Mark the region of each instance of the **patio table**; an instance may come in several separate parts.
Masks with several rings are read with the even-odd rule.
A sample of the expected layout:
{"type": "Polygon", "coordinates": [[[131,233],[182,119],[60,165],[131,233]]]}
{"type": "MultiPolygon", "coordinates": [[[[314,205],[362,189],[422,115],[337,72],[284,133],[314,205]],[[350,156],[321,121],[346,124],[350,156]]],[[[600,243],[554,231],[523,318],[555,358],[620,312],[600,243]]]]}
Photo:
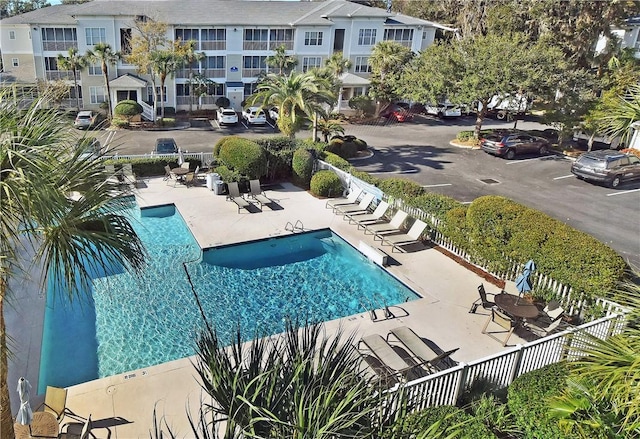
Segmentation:
{"type": "Polygon", "coordinates": [[[14,425],[14,431],[16,439],[25,439],[35,437],[39,437],[58,438],[59,426],[56,416],[49,412],[38,411],[33,413],[33,418],[30,426],[28,425],[23,425],[16,423],[14,425]]]}
{"type": "Polygon", "coordinates": [[[518,319],[532,319],[537,317],[539,313],[538,308],[533,304],[526,301],[526,300],[514,295],[506,293],[501,293],[494,296],[494,301],[498,307],[512,316],[518,319]]]}

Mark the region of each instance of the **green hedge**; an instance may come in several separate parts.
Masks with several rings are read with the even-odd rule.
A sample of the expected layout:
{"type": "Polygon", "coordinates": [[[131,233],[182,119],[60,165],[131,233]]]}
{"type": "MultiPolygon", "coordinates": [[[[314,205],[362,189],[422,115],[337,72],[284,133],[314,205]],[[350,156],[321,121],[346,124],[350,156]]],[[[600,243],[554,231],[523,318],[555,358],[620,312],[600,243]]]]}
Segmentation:
{"type": "Polygon", "coordinates": [[[402,199],[409,203],[410,202],[417,197],[425,193],[424,188],[419,184],[409,180],[401,178],[390,178],[381,181],[378,187],[386,194],[389,196],[402,199]]]}
{"type": "Polygon", "coordinates": [[[265,150],[256,143],[248,139],[240,138],[227,139],[220,147],[218,158],[221,164],[251,179],[257,179],[263,176],[267,173],[267,163],[265,150]]]}
{"type": "Polygon", "coordinates": [[[623,275],[626,265],[622,257],[609,247],[594,238],[540,212],[503,197],[495,196],[485,196],[476,199],[468,207],[465,220],[471,254],[481,262],[485,261],[493,269],[505,269],[508,265],[507,258],[523,263],[530,259],[534,260],[539,271],[566,285],[571,285],[575,293],[584,295],[587,299],[605,296],[616,287],[623,275]]]}
{"type": "Polygon", "coordinates": [[[358,145],[352,141],[346,141],[342,139],[335,138],[331,140],[324,150],[336,154],[344,159],[348,159],[357,156],[358,150],[358,145]]]}
{"type": "Polygon", "coordinates": [[[235,139],[239,139],[242,137],[236,136],[224,136],[218,140],[214,146],[213,151],[214,157],[218,157],[219,156],[221,147],[228,141],[231,141],[235,139]]]}
{"type": "Polygon", "coordinates": [[[324,156],[322,160],[341,170],[348,172],[352,170],[352,165],[347,161],[341,157],[333,153],[324,151],[324,156]]]}
{"type": "Polygon", "coordinates": [[[141,105],[137,102],[132,100],[124,100],[119,102],[118,102],[114,109],[114,115],[123,116],[129,118],[143,113],[143,109],[141,105]]]}
{"type": "Polygon", "coordinates": [[[305,189],[309,189],[310,181],[312,176],[314,160],[313,156],[310,151],[303,149],[299,149],[294,152],[292,162],[292,175],[294,183],[305,189]]]}
{"type": "Polygon", "coordinates": [[[555,363],[537,370],[524,374],[514,380],[508,388],[508,395],[507,404],[514,417],[515,423],[521,431],[523,438],[548,439],[565,439],[580,437],[575,431],[564,433],[558,426],[558,420],[551,417],[549,413],[548,400],[552,397],[559,396],[566,386],[569,371],[565,363],[555,363]]]}
{"type": "Polygon", "coordinates": [[[310,190],[313,195],[321,197],[336,197],[341,196],[344,190],[340,179],[335,172],[328,170],[321,170],[313,175],[310,184],[310,190]]]}
{"type": "Polygon", "coordinates": [[[453,406],[440,406],[425,409],[402,417],[394,424],[383,432],[382,439],[410,439],[419,438],[442,437],[473,439],[493,439],[497,437],[478,419],[458,408],[453,406]]]}

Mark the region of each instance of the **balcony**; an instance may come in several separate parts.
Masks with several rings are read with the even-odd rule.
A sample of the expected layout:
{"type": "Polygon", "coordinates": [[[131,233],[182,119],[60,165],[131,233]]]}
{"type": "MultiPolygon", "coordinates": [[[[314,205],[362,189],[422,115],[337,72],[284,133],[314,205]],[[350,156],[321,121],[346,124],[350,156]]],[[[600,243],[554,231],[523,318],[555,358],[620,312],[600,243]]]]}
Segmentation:
{"type": "Polygon", "coordinates": [[[268,48],[268,43],[265,41],[244,41],[243,44],[243,49],[246,50],[267,50],[268,48]]]}
{"type": "Polygon", "coordinates": [[[47,80],[73,80],[73,72],[69,71],[47,71],[45,72],[47,80]]]}
{"type": "Polygon", "coordinates": [[[207,50],[211,51],[220,50],[226,50],[226,41],[202,41],[200,42],[201,48],[201,50],[207,50]]]}
{"type": "Polygon", "coordinates": [[[256,77],[260,76],[261,73],[266,73],[266,68],[243,68],[242,71],[242,77],[256,77]]]}
{"type": "Polygon", "coordinates": [[[285,50],[293,50],[293,41],[273,41],[273,40],[269,42],[269,50],[275,50],[281,46],[284,46],[285,50]]]}
{"type": "Polygon", "coordinates": [[[66,51],[71,48],[78,48],[77,41],[44,41],[43,44],[43,51],[66,51]]]}

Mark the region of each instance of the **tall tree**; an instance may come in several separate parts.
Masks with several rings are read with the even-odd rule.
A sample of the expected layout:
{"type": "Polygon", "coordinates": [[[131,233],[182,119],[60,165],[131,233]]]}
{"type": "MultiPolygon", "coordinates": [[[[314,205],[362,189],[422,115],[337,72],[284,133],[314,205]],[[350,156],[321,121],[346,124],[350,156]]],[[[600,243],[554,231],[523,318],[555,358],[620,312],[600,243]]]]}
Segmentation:
{"type": "MultiPolygon", "coordinates": [[[[183,61],[188,67],[188,83],[190,88],[189,111],[191,115],[193,101],[198,98],[194,90],[197,83],[202,79],[194,77],[194,70],[193,72],[194,65],[198,65],[202,60],[206,59],[206,54],[203,52],[196,52],[195,48],[198,42],[190,40],[181,44],[181,49],[183,61]]],[[[196,72],[197,75],[200,72],[196,72]]]]}
{"type": "Polygon", "coordinates": [[[87,58],[93,62],[100,62],[105,84],[109,120],[111,120],[113,111],[111,99],[109,72],[109,66],[117,63],[122,57],[121,53],[113,50],[109,44],[105,43],[97,43],[92,50],[87,51],[87,58]]]}
{"type": "Polygon", "coordinates": [[[469,105],[479,102],[475,131],[476,138],[478,137],[491,100],[495,95],[504,96],[518,94],[547,99],[553,99],[561,73],[568,68],[560,51],[556,48],[540,44],[533,45],[528,42],[526,36],[521,34],[479,36],[435,44],[416,57],[404,73],[400,82],[403,94],[418,102],[435,101],[444,97],[455,103],[469,105]]]}
{"type": "Polygon", "coordinates": [[[164,103],[165,93],[164,89],[167,77],[172,76],[183,63],[184,57],[180,50],[181,46],[180,42],[176,42],[170,49],[159,49],[150,53],[151,67],[159,79],[160,97],[161,112],[160,117],[164,119],[165,111],[165,107],[164,103]]]}
{"type": "Polygon", "coordinates": [[[275,50],[273,55],[267,56],[265,63],[270,67],[277,67],[279,75],[287,74],[297,65],[298,61],[296,57],[286,54],[286,47],[283,45],[279,45],[275,50]]]}
{"type": "Polygon", "coordinates": [[[78,109],[82,108],[80,101],[79,91],[78,87],[77,76],[88,64],[86,57],[78,53],[78,49],[74,47],[68,48],[68,56],[59,53],[57,59],[58,66],[64,70],[71,71],[73,75],[75,95],[78,109]]]}
{"type": "Polygon", "coordinates": [[[22,14],[41,8],[46,7],[51,5],[47,0],[0,0],[0,19],[22,14]]]}
{"type": "Polygon", "coordinates": [[[340,112],[341,103],[343,95],[343,85],[340,79],[341,75],[348,71],[352,64],[350,60],[344,57],[342,52],[334,52],[330,57],[325,60],[325,68],[330,72],[333,77],[335,82],[339,85],[339,89],[337,97],[337,108],[340,112]]]}
{"type": "Polygon", "coordinates": [[[269,73],[258,86],[255,94],[247,100],[252,103],[259,103],[262,107],[277,106],[279,111],[277,124],[281,132],[294,139],[296,132],[300,129],[300,125],[305,115],[311,119],[315,117],[315,113],[321,109],[323,105],[328,105],[335,102],[335,94],[331,83],[313,72],[300,73],[293,70],[287,77],[269,73]]]}
{"type": "Polygon", "coordinates": [[[128,218],[119,213],[127,202],[123,197],[114,198],[113,193],[121,193],[121,187],[108,179],[101,159],[88,155],[83,158],[83,151],[77,148],[66,123],[60,119],[55,110],[42,110],[42,103],[38,100],[25,111],[4,90],[0,95],[0,131],[5,134],[0,141],[0,194],[0,270],[0,397],[2,437],[13,437],[13,424],[10,406],[10,392],[7,381],[7,336],[4,318],[4,309],[21,273],[28,273],[41,264],[42,289],[49,283],[58,286],[57,291],[65,292],[69,300],[86,290],[91,281],[92,268],[108,269],[115,264],[137,272],[143,265],[145,260],[143,246],[128,218]],[[25,261],[24,254],[34,255],[33,260],[25,261]]]}
{"type": "Polygon", "coordinates": [[[398,98],[398,81],[404,68],[409,62],[413,56],[411,50],[401,44],[391,41],[383,41],[376,44],[373,49],[369,61],[372,69],[371,82],[371,87],[369,94],[377,100],[376,107],[376,115],[380,114],[383,104],[391,102],[398,98]]]}

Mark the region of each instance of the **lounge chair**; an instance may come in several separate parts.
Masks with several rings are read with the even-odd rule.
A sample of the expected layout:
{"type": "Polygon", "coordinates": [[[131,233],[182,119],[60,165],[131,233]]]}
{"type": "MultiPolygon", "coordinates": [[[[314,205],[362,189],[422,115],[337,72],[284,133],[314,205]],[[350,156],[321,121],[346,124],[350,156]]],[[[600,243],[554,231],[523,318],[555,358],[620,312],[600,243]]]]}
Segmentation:
{"type": "Polygon", "coordinates": [[[357,205],[339,205],[334,208],[334,213],[339,214],[345,215],[348,213],[362,212],[366,212],[370,205],[373,201],[375,197],[373,194],[364,194],[360,200],[357,205]]]}
{"type": "Polygon", "coordinates": [[[264,205],[272,205],[273,201],[268,197],[264,193],[261,188],[259,180],[250,180],[250,191],[249,196],[255,200],[259,205],[261,210],[264,205]]]}
{"type": "Polygon", "coordinates": [[[384,367],[387,368],[390,374],[402,376],[413,369],[415,365],[410,364],[398,354],[388,342],[379,334],[374,334],[361,338],[358,344],[358,349],[362,354],[361,345],[364,344],[369,352],[376,358],[377,358],[384,367]]]}
{"type": "MultiPolygon", "coordinates": [[[[86,420],[78,419],[81,422],[75,422],[67,423],[62,426],[60,436],[59,434],[59,439],[81,439],[98,438],[93,434],[92,430],[94,427],[90,414],[86,420]]],[[[111,431],[106,427],[102,427],[107,429],[108,432],[107,437],[108,439],[111,435],[111,431]]]]}
{"type": "Polygon", "coordinates": [[[388,342],[391,336],[393,337],[405,347],[407,351],[413,355],[417,359],[420,364],[423,364],[434,370],[437,370],[437,364],[449,357],[460,348],[458,348],[439,354],[437,353],[430,347],[410,328],[406,326],[391,329],[386,337],[388,342]]]}
{"type": "MultiPolygon", "coordinates": [[[[480,297],[473,302],[469,311],[469,313],[475,313],[478,307],[481,306],[486,310],[490,310],[497,305],[496,304],[488,300],[487,294],[483,284],[481,283],[477,288],[480,297]]],[[[495,296],[495,293],[488,293],[494,296],[495,296]]]]}
{"type": "Polygon", "coordinates": [[[362,193],[362,189],[352,189],[347,197],[332,198],[326,201],[325,207],[333,209],[338,205],[355,204],[360,197],[362,193]]]}
{"type": "Polygon", "coordinates": [[[491,308],[491,314],[484,327],[482,330],[482,333],[488,335],[497,341],[501,342],[503,346],[506,346],[508,341],[515,329],[516,323],[514,319],[500,311],[497,307],[491,308]],[[492,322],[500,327],[504,330],[492,331],[487,331],[488,326],[492,322]],[[507,333],[505,340],[501,340],[494,335],[499,333],[507,333]]]}
{"type": "Polygon", "coordinates": [[[343,218],[348,218],[350,225],[353,221],[353,223],[357,224],[358,228],[362,227],[366,224],[378,222],[382,219],[389,207],[388,203],[384,201],[381,201],[376,208],[373,213],[364,213],[360,212],[350,213],[345,214],[343,218]]]}
{"type": "Polygon", "coordinates": [[[239,214],[242,208],[249,210],[249,209],[252,204],[243,198],[240,194],[239,188],[237,182],[230,182],[226,185],[228,185],[228,191],[227,200],[231,200],[237,205],[239,214]]]}
{"type": "Polygon", "coordinates": [[[382,236],[382,246],[386,243],[393,246],[392,251],[395,249],[402,250],[402,246],[411,244],[418,243],[420,237],[426,228],[427,224],[417,219],[407,233],[403,234],[398,234],[386,235],[382,236]]]}
{"type": "Polygon", "coordinates": [[[365,234],[368,232],[375,235],[374,238],[378,236],[381,240],[381,235],[385,233],[399,232],[402,225],[404,223],[408,216],[406,212],[399,210],[394,215],[390,222],[371,224],[365,225],[365,234]]]}
{"type": "Polygon", "coordinates": [[[133,171],[131,163],[126,163],[122,165],[122,173],[126,182],[135,186],[137,180],[133,171]]]}
{"type": "Polygon", "coordinates": [[[51,386],[47,386],[45,394],[45,399],[39,408],[43,408],[43,411],[51,413],[57,417],[55,418],[59,421],[63,418],[65,414],[70,413],[66,407],[67,389],[51,386]]]}

